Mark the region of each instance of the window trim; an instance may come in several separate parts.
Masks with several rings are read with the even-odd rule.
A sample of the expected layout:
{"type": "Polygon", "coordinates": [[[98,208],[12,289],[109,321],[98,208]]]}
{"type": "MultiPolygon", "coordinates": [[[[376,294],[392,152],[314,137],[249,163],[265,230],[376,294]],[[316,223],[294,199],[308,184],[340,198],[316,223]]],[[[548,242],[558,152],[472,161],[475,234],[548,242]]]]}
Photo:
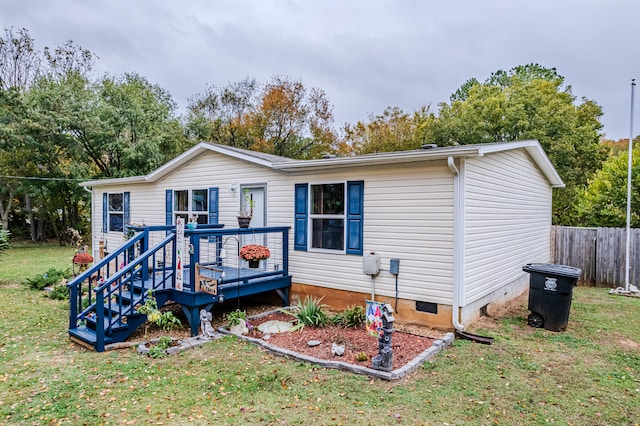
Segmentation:
{"type": "Polygon", "coordinates": [[[199,224],[209,224],[210,206],[209,207],[210,199],[210,188],[206,187],[203,188],[199,187],[190,187],[188,188],[175,188],[171,189],[171,215],[172,225],[176,225],[176,219],[178,215],[186,215],[186,221],[193,214],[197,214],[199,218],[204,217],[207,222],[199,224]],[[193,210],[193,191],[205,191],[206,210],[198,211],[193,210]],[[187,206],[188,210],[177,210],[175,204],[177,201],[176,193],[181,191],[187,191],[187,206]]]}
{"type": "Polygon", "coordinates": [[[347,246],[347,231],[348,189],[347,180],[332,180],[330,181],[309,182],[308,184],[307,215],[309,223],[307,231],[307,238],[308,244],[307,251],[312,252],[334,254],[346,254],[347,246]],[[343,184],[343,214],[339,215],[335,214],[316,214],[312,213],[313,201],[313,186],[343,184]],[[313,219],[341,219],[343,223],[342,230],[342,249],[333,249],[313,247],[313,219]]]}
{"type": "Polygon", "coordinates": [[[124,233],[126,225],[125,222],[125,197],[124,192],[108,192],[106,198],[107,206],[106,204],[107,220],[107,232],[120,232],[124,233]],[[112,195],[121,195],[121,210],[111,210],[111,206],[110,199],[112,195]],[[118,230],[111,229],[111,217],[115,215],[121,216],[122,220],[122,229],[118,230]]]}

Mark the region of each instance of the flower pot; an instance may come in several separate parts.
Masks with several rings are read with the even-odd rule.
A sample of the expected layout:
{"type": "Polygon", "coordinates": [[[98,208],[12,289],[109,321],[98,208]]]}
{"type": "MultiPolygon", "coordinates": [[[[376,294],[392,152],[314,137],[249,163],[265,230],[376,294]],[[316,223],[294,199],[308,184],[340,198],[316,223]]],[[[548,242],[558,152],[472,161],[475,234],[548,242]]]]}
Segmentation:
{"type": "Polygon", "coordinates": [[[248,262],[249,268],[259,268],[260,262],[260,260],[249,260],[248,262]]]}
{"type": "Polygon", "coordinates": [[[192,230],[197,228],[197,223],[195,222],[188,222],[187,224],[187,228],[192,230]]]}
{"type": "Polygon", "coordinates": [[[244,217],[238,216],[238,222],[239,228],[248,228],[251,220],[252,218],[251,216],[247,217],[244,217]]]}

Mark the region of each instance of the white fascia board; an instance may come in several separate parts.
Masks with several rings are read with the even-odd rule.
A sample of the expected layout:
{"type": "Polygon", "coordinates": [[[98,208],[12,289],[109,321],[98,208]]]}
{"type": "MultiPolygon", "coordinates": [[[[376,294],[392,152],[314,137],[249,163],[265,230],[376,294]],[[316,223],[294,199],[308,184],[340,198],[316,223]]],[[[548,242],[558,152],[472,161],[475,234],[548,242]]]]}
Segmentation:
{"type": "Polygon", "coordinates": [[[548,180],[553,188],[564,188],[565,184],[553,165],[537,140],[526,140],[522,141],[510,142],[502,144],[489,144],[485,146],[480,146],[479,153],[482,155],[513,149],[523,148],[529,154],[548,180]]]}
{"type": "Polygon", "coordinates": [[[105,179],[83,182],[79,185],[84,186],[101,186],[115,184],[124,184],[154,182],[162,178],[204,152],[211,151],[270,168],[272,167],[272,163],[266,160],[232,150],[226,149],[222,146],[211,144],[205,142],[201,142],[191,148],[145,176],[140,176],[121,178],[105,179]]]}
{"type": "Polygon", "coordinates": [[[202,142],[198,143],[198,144],[154,171],[147,175],[146,179],[151,182],[157,181],[158,180],[177,168],[206,151],[210,151],[218,153],[255,164],[271,168],[272,167],[272,163],[266,160],[247,154],[233,150],[224,148],[224,146],[202,142]]]}
{"type": "Polygon", "coordinates": [[[460,147],[434,148],[426,150],[404,151],[371,154],[349,157],[338,157],[329,159],[307,160],[302,160],[297,162],[274,164],[272,169],[293,173],[302,173],[308,171],[324,170],[354,166],[382,165],[417,162],[445,160],[450,156],[459,157],[479,156],[478,148],[474,146],[472,147],[458,146],[460,147]]]}
{"type": "Polygon", "coordinates": [[[85,187],[91,187],[104,186],[116,184],[132,184],[143,183],[147,181],[145,176],[133,176],[135,177],[116,178],[106,179],[102,179],[82,182],[78,185],[85,187]]]}

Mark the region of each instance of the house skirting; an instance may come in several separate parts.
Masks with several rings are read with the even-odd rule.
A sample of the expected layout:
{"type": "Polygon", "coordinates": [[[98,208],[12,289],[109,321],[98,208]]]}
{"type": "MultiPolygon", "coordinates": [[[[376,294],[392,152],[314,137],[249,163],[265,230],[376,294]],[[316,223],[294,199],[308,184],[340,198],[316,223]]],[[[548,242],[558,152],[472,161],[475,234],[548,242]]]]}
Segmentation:
{"type": "Polygon", "coordinates": [[[463,325],[471,324],[478,320],[483,315],[493,316],[507,303],[517,298],[527,291],[529,286],[529,275],[525,274],[514,281],[475,301],[468,304],[460,310],[460,320],[463,325]]]}
{"type": "MultiPolygon", "coordinates": [[[[371,295],[367,293],[353,292],[297,283],[293,282],[290,292],[290,299],[293,304],[294,297],[298,297],[302,302],[307,295],[317,298],[323,298],[321,303],[326,304],[331,311],[340,311],[355,305],[365,306],[365,300],[370,300],[371,295]]],[[[424,326],[439,330],[453,330],[451,319],[451,306],[440,304],[435,305],[437,313],[423,312],[416,309],[416,300],[398,299],[396,312],[394,313],[395,321],[401,324],[424,326]]],[[[388,303],[395,308],[395,298],[388,296],[376,296],[376,301],[388,303]]]]}
{"type": "MultiPolygon", "coordinates": [[[[474,323],[483,315],[493,316],[501,306],[518,297],[528,290],[529,277],[526,275],[471,303],[460,309],[460,320],[465,327],[474,323]]],[[[452,306],[444,304],[431,304],[436,313],[418,311],[416,300],[398,299],[396,312],[393,314],[397,322],[403,324],[424,326],[439,330],[449,331],[454,329],[452,322],[452,306]]],[[[322,303],[328,306],[329,310],[340,311],[354,305],[365,306],[365,300],[370,300],[370,294],[350,291],[340,290],[317,286],[293,283],[290,292],[290,299],[292,303],[296,296],[302,301],[307,295],[317,298],[322,298],[322,303]]],[[[377,296],[376,301],[389,303],[395,308],[396,302],[394,297],[386,296],[377,296]]]]}

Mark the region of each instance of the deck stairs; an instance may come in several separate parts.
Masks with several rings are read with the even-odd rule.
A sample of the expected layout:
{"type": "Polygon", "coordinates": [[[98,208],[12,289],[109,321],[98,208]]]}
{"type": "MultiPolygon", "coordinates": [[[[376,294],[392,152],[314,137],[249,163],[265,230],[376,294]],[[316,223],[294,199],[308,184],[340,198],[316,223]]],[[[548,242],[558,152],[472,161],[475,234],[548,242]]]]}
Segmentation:
{"type": "Polygon", "coordinates": [[[137,308],[144,304],[151,292],[160,308],[169,300],[173,284],[174,270],[169,261],[175,257],[175,233],[171,233],[154,247],[148,249],[148,233],[141,232],[118,249],[68,283],[70,294],[70,310],[69,335],[71,340],[85,347],[101,352],[111,344],[125,341],[142,324],[147,320],[146,315],[138,313],[137,308]]]}

